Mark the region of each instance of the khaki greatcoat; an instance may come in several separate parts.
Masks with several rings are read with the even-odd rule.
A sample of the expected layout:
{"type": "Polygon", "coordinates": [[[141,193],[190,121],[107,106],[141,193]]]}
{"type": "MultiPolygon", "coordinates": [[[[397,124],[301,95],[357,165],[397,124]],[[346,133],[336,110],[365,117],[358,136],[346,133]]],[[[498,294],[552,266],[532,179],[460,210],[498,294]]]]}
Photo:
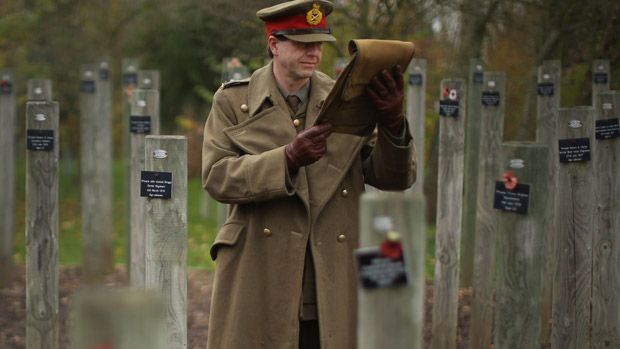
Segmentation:
{"type": "MultiPolygon", "coordinates": [[[[208,345],[209,349],[298,348],[299,320],[306,243],[310,244],[315,267],[319,325],[322,349],[344,349],[356,347],[357,283],[353,253],[358,244],[358,201],[366,183],[385,190],[404,190],[415,181],[415,157],[413,143],[408,130],[400,147],[385,131],[379,130],[373,148],[369,147],[369,138],[334,133],[327,139],[327,154],[315,163],[300,169],[296,175],[289,177],[283,148],[297,136],[286,103],[277,88],[270,64],[256,71],[248,81],[226,86],[217,91],[204,129],[203,162],[203,186],[218,201],[231,204],[230,216],[217,234],[211,253],[216,262],[209,326],[208,345]]],[[[312,125],[334,81],[323,73],[315,72],[311,78],[311,86],[305,127],[312,125]]]]}

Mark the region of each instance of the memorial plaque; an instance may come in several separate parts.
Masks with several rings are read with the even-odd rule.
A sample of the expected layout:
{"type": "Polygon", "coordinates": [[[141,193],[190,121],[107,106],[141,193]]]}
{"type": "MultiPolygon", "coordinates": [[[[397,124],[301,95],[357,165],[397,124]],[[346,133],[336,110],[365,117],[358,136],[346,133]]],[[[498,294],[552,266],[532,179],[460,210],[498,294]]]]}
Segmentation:
{"type": "Polygon", "coordinates": [[[372,289],[399,286],[400,285],[406,285],[408,281],[403,254],[397,260],[384,256],[380,253],[380,247],[376,247],[360,248],[355,251],[355,255],[358,263],[358,272],[362,287],[366,289],[372,289]]]}
{"type": "Polygon", "coordinates": [[[459,101],[446,99],[447,100],[440,100],[439,105],[439,114],[442,116],[458,117],[459,113],[459,101]]]}
{"type": "Polygon", "coordinates": [[[496,107],[499,106],[500,102],[500,95],[499,91],[483,91],[482,94],[481,101],[483,106],[492,106],[496,107]]]}
{"type": "Polygon", "coordinates": [[[409,85],[414,86],[422,86],[423,84],[423,78],[422,74],[410,74],[409,77],[409,85]]]}
{"type": "Polygon", "coordinates": [[[138,80],[138,75],[135,73],[127,73],[123,74],[123,83],[125,86],[130,85],[132,85],[137,86],[138,80]]]}
{"type": "Polygon", "coordinates": [[[591,153],[590,144],[589,138],[579,138],[575,139],[563,139],[559,140],[559,157],[561,163],[568,163],[577,162],[590,161],[591,157],[591,153]]]}
{"type": "Polygon", "coordinates": [[[597,140],[604,140],[616,138],[620,137],[620,127],[619,118],[608,119],[596,120],[595,136],[597,140]]]}
{"type": "Polygon", "coordinates": [[[109,78],[109,69],[100,69],[99,72],[99,76],[100,80],[107,81],[109,78]]]}
{"type": "Polygon", "coordinates": [[[10,81],[6,80],[0,80],[0,94],[11,94],[13,89],[12,88],[12,84],[10,81]]]}
{"type": "Polygon", "coordinates": [[[606,73],[594,73],[593,76],[593,80],[594,84],[607,84],[608,82],[608,74],[606,73]]]}
{"type": "Polygon", "coordinates": [[[53,150],[54,146],[54,134],[53,130],[27,129],[27,149],[33,151],[48,151],[53,150]]]}
{"type": "Polygon", "coordinates": [[[481,72],[474,72],[473,75],[473,80],[474,84],[482,84],[483,82],[483,73],[481,72]]]}
{"type": "Polygon", "coordinates": [[[165,199],[170,199],[172,191],[172,172],[141,171],[140,196],[143,197],[165,199]]]}
{"type": "Polygon", "coordinates": [[[91,80],[82,80],[80,83],[80,91],[86,93],[94,93],[95,91],[95,81],[91,80]]]}
{"type": "Polygon", "coordinates": [[[151,131],[151,116],[130,116],[130,132],[140,134],[149,134],[151,131]]]}
{"type": "Polygon", "coordinates": [[[530,185],[524,184],[517,184],[515,188],[511,190],[507,189],[502,181],[496,181],[493,208],[508,212],[513,212],[523,214],[527,214],[529,205],[530,185]]]}
{"type": "Polygon", "coordinates": [[[539,83],[538,86],[538,95],[544,97],[550,97],[554,95],[554,84],[552,83],[539,83]]]}

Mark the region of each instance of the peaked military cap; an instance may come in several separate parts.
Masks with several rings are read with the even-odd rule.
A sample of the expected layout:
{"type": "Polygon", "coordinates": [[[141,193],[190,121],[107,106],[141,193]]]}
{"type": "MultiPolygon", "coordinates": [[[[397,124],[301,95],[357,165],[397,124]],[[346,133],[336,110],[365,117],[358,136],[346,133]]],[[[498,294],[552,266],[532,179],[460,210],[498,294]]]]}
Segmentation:
{"type": "Polygon", "coordinates": [[[275,36],[280,35],[294,41],[303,42],[313,42],[336,41],[327,23],[326,18],[333,10],[333,6],[331,2],[324,0],[293,0],[262,9],[257,12],[257,17],[266,23],[267,36],[273,35],[275,36]]]}

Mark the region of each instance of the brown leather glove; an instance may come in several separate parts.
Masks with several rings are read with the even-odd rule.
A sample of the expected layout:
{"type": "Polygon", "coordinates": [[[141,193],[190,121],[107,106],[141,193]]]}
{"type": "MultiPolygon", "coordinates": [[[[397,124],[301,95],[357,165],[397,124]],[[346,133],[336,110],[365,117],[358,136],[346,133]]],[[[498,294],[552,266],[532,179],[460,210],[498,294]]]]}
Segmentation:
{"type": "Polygon", "coordinates": [[[326,140],[333,130],[332,124],[320,124],[311,127],[303,131],[296,136],[293,141],[285,146],[285,152],[287,164],[290,173],[296,173],[300,167],[306,166],[315,162],[325,155],[327,150],[326,145],[326,140]]]}
{"type": "Polygon", "coordinates": [[[367,88],[367,94],[377,109],[377,121],[380,126],[385,128],[393,135],[401,135],[404,123],[403,102],[404,98],[403,85],[403,75],[400,65],[395,65],[392,70],[391,73],[384,69],[372,78],[367,88]]]}

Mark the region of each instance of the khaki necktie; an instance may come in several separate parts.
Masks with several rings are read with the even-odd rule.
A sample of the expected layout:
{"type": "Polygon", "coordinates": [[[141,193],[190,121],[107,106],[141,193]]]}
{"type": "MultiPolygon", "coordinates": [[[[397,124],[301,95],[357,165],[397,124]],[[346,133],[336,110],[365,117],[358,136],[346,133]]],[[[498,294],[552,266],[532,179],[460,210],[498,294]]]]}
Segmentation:
{"type": "Polygon", "coordinates": [[[301,102],[298,96],[294,95],[288,95],[286,98],[288,104],[291,108],[294,113],[296,113],[298,109],[300,102],[301,102]]]}

